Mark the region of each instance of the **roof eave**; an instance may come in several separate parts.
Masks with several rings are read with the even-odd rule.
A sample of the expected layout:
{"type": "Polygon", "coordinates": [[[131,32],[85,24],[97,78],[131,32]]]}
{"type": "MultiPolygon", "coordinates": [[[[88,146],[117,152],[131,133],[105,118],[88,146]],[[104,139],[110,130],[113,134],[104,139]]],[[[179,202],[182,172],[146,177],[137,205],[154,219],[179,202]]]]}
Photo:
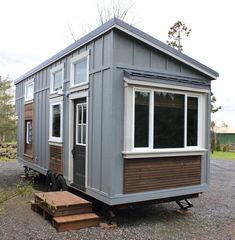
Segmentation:
{"type": "Polygon", "coordinates": [[[182,53],[162,42],[158,40],[138,29],[128,24],[117,18],[113,18],[104,24],[100,26],[64,49],[50,58],[24,74],[15,80],[14,83],[16,84],[29,77],[41,70],[45,68],[64,57],[70,53],[81,47],[99,36],[115,28],[126,33],[131,36],[132,36],[141,41],[176,59],[184,63],[201,72],[209,77],[213,80],[217,79],[219,76],[218,72],[215,71],[202,64],[186,55],[182,53]]]}

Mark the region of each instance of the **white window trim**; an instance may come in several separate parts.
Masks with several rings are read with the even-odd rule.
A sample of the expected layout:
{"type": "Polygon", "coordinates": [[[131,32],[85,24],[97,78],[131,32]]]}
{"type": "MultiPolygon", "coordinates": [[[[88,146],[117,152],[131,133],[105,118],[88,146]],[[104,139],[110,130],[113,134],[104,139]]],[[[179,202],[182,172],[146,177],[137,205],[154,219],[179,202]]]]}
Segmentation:
{"type": "Polygon", "coordinates": [[[34,99],[34,79],[32,79],[32,80],[26,83],[25,86],[25,101],[29,101],[34,99]],[[33,90],[33,92],[32,96],[33,97],[27,98],[27,88],[29,87],[32,86],[33,90]]]}
{"type": "Polygon", "coordinates": [[[70,86],[71,88],[79,86],[82,86],[88,84],[89,80],[89,50],[88,50],[84,52],[83,52],[80,54],[70,59],[70,86]],[[74,80],[75,63],[76,64],[84,59],[86,58],[87,64],[87,72],[86,81],[82,82],[83,83],[75,84],[74,82],[75,78],[74,80]]]}
{"type": "MultiPolygon", "coordinates": [[[[131,145],[132,147],[131,151],[134,152],[141,152],[139,153],[147,152],[151,152],[156,153],[161,152],[163,153],[179,151],[190,151],[199,150],[203,149],[202,142],[203,142],[202,137],[203,137],[202,130],[203,126],[202,121],[202,94],[198,93],[193,93],[184,91],[155,88],[148,88],[134,87],[132,88],[133,94],[132,101],[132,141],[131,145]],[[154,99],[154,92],[156,92],[157,91],[165,92],[169,93],[178,94],[184,95],[187,100],[187,97],[197,97],[198,99],[198,141],[197,146],[187,146],[187,126],[186,121],[185,122],[184,129],[184,148],[154,148],[154,142],[153,144],[154,139],[153,135],[154,127],[154,113],[153,109],[154,99]],[[135,124],[135,92],[149,92],[150,94],[150,103],[149,108],[150,106],[149,115],[149,146],[147,147],[136,147],[134,146],[135,124]]],[[[185,100],[185,104],[184,111],[187,112],[186,102],[185,100]]],[[[187,113],[185,114],[185,121],[187,117],[187,113]]]]}
{"type": "Polygon", "coordinates": [[[31,121],[26,121],[26,142],[27,144],[31,144],[29,141],[29,125],[33,124],[32,123],[31,121]]]}
{"type": "Polygon", "coordinates": [[[50,124],[49,139],[50,142],[55,142],[62,143],[63,135],[63,102],[59,101],[61,102],[56,102],[50,103],[50,122],[49,122],[50,124]],[[56,105],[60,105],[61,116],[60,117],[60,137],[53,137],[52,134],[52,124],[53,120],[52,122],[53,117],[52,116],[53,112],[52,111],[52,107],[56,105]]]}
{"type": "MultiPolygon", "coordinates": [[[[76,145],[85,146],[88,144],[82,143],[83,139],[83,127],[86,126],[86,132],[87,130],[87,123],[84,124],[83,121],[83,106],[86,106],[86,116],[87,114],[87,104],[85,103],[80,103],[76,105],[76,145]],[[78,113],[79,113],[78,109],[81,105],[82,109],[82,123],[80,124],[78,122],[78,113]],[[78,141],[77,136],[77,127],[79,124],[81,127],[81,139],[82,141],[80,142],[78,141]]],[[[87,131],[86,133],[86,139],[87,137],[87,131]]],[[[86,140],[87,142],[87,139],[86,140]]]]}
{"type": "Polygon", "coordinates": [[[63,84],[64,82],[64,63],[61,64],[55,67],[50,70],[50,92],[51,94],[58,93],[59,90],[55,91],[53,90],[54,88],[54,74],[57,72],[62,71],[62,81],[61,79],[62,83],[61,81],[62,87],[62,91],[64,88],[63,84]]]}

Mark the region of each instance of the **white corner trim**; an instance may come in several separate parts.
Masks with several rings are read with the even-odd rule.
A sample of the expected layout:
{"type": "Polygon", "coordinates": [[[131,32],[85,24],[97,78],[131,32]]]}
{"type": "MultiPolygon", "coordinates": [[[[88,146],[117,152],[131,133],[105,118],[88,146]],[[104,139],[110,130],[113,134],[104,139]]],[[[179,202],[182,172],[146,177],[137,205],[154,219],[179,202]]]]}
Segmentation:
{"type": "Polygon", "coordinates": [[[158,83],[152,82],[147,81],[135,80],[125,77],[124,76],[124,81],[126,84],[140,86],[146,87],[150,87],[166,89],[171,89],[183,91],[186,91],[200,93],[209,93],[210,91],[206,89],[202,89],[189,87],[181,86],[174,86],[167,84],[158,83]]]}

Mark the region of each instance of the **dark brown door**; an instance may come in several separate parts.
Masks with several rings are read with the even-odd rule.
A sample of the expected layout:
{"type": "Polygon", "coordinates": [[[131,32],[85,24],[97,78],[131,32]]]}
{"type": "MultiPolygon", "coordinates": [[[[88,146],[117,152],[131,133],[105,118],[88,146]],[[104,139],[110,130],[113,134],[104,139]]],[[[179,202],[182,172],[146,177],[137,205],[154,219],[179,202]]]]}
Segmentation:
{"type": "Polygon", "coordinates": [[[74,160],[73,169],[73,183],[75,187],[81,190],[85,191],[86,173],[86,155],[87,133],[87,107],[86,98],[81,98],[83,99],[78,99],[74,101],[74,133],[73,162],[74,160]]]}

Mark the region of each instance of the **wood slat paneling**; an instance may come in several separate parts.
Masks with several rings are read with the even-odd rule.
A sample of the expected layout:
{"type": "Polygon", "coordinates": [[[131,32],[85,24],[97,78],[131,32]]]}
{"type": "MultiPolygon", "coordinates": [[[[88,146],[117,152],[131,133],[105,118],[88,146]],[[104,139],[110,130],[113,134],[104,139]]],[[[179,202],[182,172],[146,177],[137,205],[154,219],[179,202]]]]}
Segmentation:
{"type": "Polygon", "coordinates": [[[34,113],[33,115],[34,103],[32,102],[30,103],[28,103],[24,104],[24,150],[23,159],[30,162],[34,162],[34,145],[33,147],[34,139],[34,113]],[[27,144],[26,141],[26,121],[32,121],[33,126],[32,127],[32,144],[27,144]]]}
{"type": "Polygon", "coordinates": [[[201,183],[201,156],[184,156],[180,157],[171,157],[136,159],[124,159],[124,193],[133,193],[146,191],[150,191],[162,189],[181,187],[186,186],[197,185],[201,183]]]}
{"type": "Polygon", "coordinates": [[[61,146],[49,145],[49,158],[50,156],[49,163],[49,169],[56,173],[64,174],[63,173],[63,147],[61,146]]]}

